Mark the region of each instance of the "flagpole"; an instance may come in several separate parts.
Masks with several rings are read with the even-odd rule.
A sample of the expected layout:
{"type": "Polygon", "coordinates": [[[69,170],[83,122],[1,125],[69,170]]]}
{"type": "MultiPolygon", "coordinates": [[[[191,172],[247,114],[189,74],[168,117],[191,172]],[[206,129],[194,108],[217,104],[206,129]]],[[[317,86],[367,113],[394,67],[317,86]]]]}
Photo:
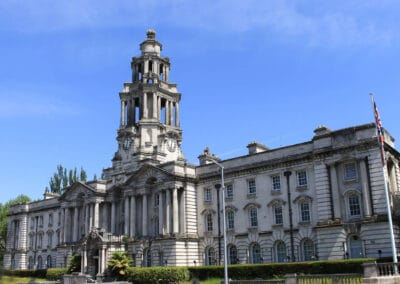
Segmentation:
{"type": "Polygon", "coordinates": [[[386,157],[384,149],[384,136],[382,125],[373,94],[370,94],[371,97],[374,115],[378,142],[379,142],[380,150],[382,165],[382,172],[384,180],[384,186],[386,201],[388,219],[390,235],[394,267],[394,274],[398,275],[397,258],[397,253],[394,234],[391,209],[387,177],[386,166],[386,157]]]}

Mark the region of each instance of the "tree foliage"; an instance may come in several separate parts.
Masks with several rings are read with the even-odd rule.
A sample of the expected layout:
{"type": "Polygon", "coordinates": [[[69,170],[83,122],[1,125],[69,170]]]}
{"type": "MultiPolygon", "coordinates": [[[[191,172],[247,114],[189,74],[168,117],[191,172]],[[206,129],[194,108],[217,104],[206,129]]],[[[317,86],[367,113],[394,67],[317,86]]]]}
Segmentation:
{"type": "Polygon", "coordinates": [[[47,186],[46,189],[47,193],[49,191],[53,193],[57,193],[61,194],[63,189],[73,184],[78,181],[85,182],[86,182],[87,176],[86,171],[85,171],[82,166],[79,172],[78,172],[77,168],[71,169],[69,170],[61,165],[57,165],[57,170],[50,179],[49,184],[50,190],[47,186]]]}
{"type": "Polygon", "coordinates": [[[6,245],[7,235],[7,231],[8,219],[7,214],[11,206],[16,204],[29,202],[31,201],[29,197],[25,195],[20,195],[14,199],[9,200],[9,201],[4,204],[0,204],[0,262],[2,263],[6,245]]]}
{"type": "Polygon", "coordinates": [[[113,253],[111,258],[108,262],[107,264],[110,271],[113,276],[117,277],[118,280],[121,280],[126,279],[127,275],[127,270],[132,263],[132,261],[130,257],[125,253],[127,252],[119,252],[119,251],[113,253]]]}

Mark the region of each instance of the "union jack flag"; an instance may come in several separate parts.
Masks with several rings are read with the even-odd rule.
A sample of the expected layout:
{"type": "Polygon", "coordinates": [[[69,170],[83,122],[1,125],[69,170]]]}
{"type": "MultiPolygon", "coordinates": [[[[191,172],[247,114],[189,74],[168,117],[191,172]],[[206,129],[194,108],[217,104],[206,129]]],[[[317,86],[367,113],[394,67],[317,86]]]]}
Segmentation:
{"type": "Polygon", "coordinates": [[[374,112],[375,122],[378,138],[379,143],[380,145],[380,149],[382,166],[385,166],[385,161],[384,142],[384,131],[380,117],[379,112],[377,108],[375,100],[373,95],[371,94],[372,101],[373,105],[374,112]]]}

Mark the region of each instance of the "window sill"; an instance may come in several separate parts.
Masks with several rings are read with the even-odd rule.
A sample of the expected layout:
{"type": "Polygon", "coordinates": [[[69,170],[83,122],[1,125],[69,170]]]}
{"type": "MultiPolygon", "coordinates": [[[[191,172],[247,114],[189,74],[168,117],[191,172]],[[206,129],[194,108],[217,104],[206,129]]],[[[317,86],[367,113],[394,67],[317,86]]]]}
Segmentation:
{"type": "Polygon", "coordinates": [[[282,194],[281,190],[271,190],[271,195],[281,195],[282,194]]]}
{"type": "Polygon", "coordinates": [[[252,227],[248,227],[248,231],[251,232],[257,232],[258,230],[258,226],[250,226],[252,227]]]}
{"type": "Polygon", "coordinates": [[[300,225],[306,226],[311,224],[311,221],[300,221],[299,224],[300,225]]]}
{"type": "Polygon", "coordinates": [[[279,228],[283,227],[283,224],[273,224],[272,227],[275,228],[279,228]]]}
{"type": "Polygon", "coordinates": [[[249,194],[248,192],[247,197],[247,199],[253,199],[257,198],[256,194],[255,193],[253,194],[249,194]]]}
{"type": "Polygon", "coordinates": [[[353,184],[358,182],[358,178],[353,178],[355,179],[345,179],[343,180],[344,184],[353,184]]]}

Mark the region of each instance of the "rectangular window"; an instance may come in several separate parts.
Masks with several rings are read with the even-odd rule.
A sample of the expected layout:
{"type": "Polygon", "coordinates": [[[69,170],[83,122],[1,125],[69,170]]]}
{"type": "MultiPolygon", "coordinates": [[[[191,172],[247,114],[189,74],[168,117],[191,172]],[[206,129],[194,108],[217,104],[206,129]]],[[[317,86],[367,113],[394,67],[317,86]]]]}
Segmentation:
{"type": "Polygon", "coordinates": [[[53,244],[53,234],[52,233],[48,233],[48,247],[51,248],[53,244]]]}
{"type": "Polygon", "coordinates": [[[301,222],[310,222],[310,204],[308,202],[304,202],[300,204],[301,216],[301,222]]]}
{"type": "Polygon", "coordinates": [[[206,217],[206,231],[208,232],[212,232],[213,230],[213,218],[212,214],[207,214],[206,217]]]}
{"type": "Polygon", "coordinates": [[[356,165],[355,163],[348,163],[344,165],[344,180],[348,181],[353,180],[355,180],[357,178],[357,174],[356,165]]]}
{"type": "Polygon", "coordinates": [[[307,175],[306,171],[298,171],[297,174],[297,185],[300,187],[306,187],[307,185],[307,175]]]}
{"type": "Polygon", "coordinates": [[[283,223],[283,217],[282,206],[275,206],[274,209],[275,225],[282,225],[283,223]]]}
{"type": "Polygon", "coordinates": [[[279,175],[275,175],[273,176],[272,177],[272,190],[275,191],[280,191],[281,189],[281,182],[280,177],[279,175]]]}
{"type": "Polygon", "coordinates": [[[39,220],[38,221],[39,227],[43,227],[43,216],[39,216],[39,220]]]}
{"type": "Polygon", "coordinates": [[[38,248],[42,248],[43,240],[43,236],[40,232],[40,234],[38,234],[38,242],[37,246],[38,248]]]}
{"type": "Polygon", "coordinates": [[[349,206],[350,216],[355,217],[356,217],[360,216],[361,212],[359,198],[357,195],[353,194],[351,195],[350,195],[348,200],[349,204],[349,206]]]}
{"type": "Polygon", "coordinates": [[[230,210],[226,212],[227,217],[226,215],[227,229],[229,230],[233,230],[234,228],[234,211],[230,210]]]}
{"type": "Polygon", "coordinates": [[[62,225],[61,224],[61,212],[58,212],[58,226],[62,225]]]}
{"type": "Polygon", "coordinates": [[[212,200],[212,193],[211,188],[204,188],[204,201],[207,202],[211,202],[212,200]]]}
{"type": "Polygon", "coordinates": [[[53,222],[53,215],[51,214],[49,214],[48,226],[52,226],[53,222]]]}
{"type": "Polygon", "coordinates": [[[258,226],[257,209],[258,208],[253,207],[249,209],[250,225],[252,227],[256,227],[258,226]]]}
{"type": "Polygon", "coordinates": [[[232,199],[233,197],[233,185],[231,184],[227,184],[226,187],[226,198],[228,198],[232,199]]]}
{"type": "Polygon", "coordinates": [[[255,193],[256,195],[256,186],[255,179],[249,179],[251,180],[247,180],[248,190],[248,194],[254,195],[255,193]]]}
{"type": "Polygon", "coordinates": [[[34,229],[35,219],[36,218],[32,217],[30,219],[30,228],[31,230],[34,229]]]}

